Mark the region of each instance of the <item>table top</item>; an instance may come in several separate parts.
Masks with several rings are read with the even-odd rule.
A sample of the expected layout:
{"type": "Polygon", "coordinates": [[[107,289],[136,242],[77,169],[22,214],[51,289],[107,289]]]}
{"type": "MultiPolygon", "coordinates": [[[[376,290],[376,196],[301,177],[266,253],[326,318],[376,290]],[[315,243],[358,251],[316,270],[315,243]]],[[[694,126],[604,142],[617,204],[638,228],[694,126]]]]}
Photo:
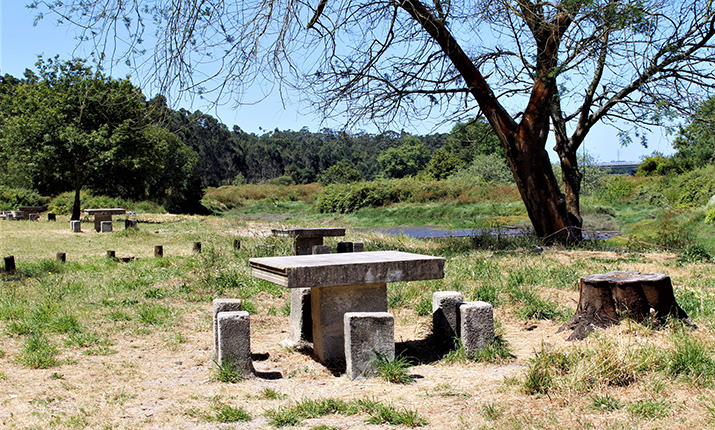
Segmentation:
{"type": "Polygon", "coordinates": [[[248,259],[253,276],[289,288],[301,288],[413,281],[444,278],[443,266],[444,268],[445,258],[397,251],[375,251],[369,252],[288,256],[257,258],[248,259]]]}
{"type": "Polygon", "coordinates": [[[329,227],[325,228],[280,228],[272,229],[273,236],[281,237],[304,238],[339,236],[345,236],[345,228],[340,228],[329,227]]]}
{"type": "Polygon", "coordinates": [[[121,215],[126,213],[126,210],[122,208],[101,208],[97,209],[85,209],[84,212],[89,215],[121,215]]]}

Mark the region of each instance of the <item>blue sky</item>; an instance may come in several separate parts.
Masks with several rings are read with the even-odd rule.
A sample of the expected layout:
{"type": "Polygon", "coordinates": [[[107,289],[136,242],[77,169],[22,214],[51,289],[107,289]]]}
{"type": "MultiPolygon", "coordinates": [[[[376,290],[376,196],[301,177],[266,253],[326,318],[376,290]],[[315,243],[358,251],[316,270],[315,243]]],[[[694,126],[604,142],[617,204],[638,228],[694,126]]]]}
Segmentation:
{"type": "MultiPolygon", "coordinates": [[[[8,73],[20,78],[26,68],[33,68],[39,54],[49,58],[59,54],[62,59],[69,59],[75,56],[82,57],[85,52],[77,49],[72,28],[65,26],[57,27],[52,18],[45,18],[33,27],[36,12],[25,7],[29,0],[0,0],[0,74],[8,73]]],[[[312,131],[317,131],[323,127],[341,128],[340,123],[321,123],[321,118],[302,114],[297,98],[284,105],[275,93],[257,105],[245,106],[236,109],[227,107],[212,108],[195,102],[192,106],[187,103],[173,108],[183,107],[192,111],[198,109],[215,115],[230,128],[237,125],[246,131],[261,134],[263,130],[282,129],[298,130],[306,126],[312,131]]],[[[601,162],[620,161],[636,161],[656,150],[668,154],[674,152],[670,143],[673,137],[663,135],[658,131],[649,135],[649,148],[644,148],[636,143],[624,148],[620,145],[616,130],[607,126],[597,126],[588,136],[584,146],[587,152],[601,162]]],[[[449,131],[449,127],[433,130],[420,123],[396,127],[396,131],[403,129],[409,133],[422,134],[437,131],[444,132],[449,131]]],[[[124,77],[126,70],[117,70],[114,77],[124,77]]],[[[365,126],[365,131],[373,132],[377,131],[365,126]]],[[[302,107],[303,112],[308,112],[307,107],[302,107]]],[[[150,98],[154,94],[146,94],[150,98]]]]}

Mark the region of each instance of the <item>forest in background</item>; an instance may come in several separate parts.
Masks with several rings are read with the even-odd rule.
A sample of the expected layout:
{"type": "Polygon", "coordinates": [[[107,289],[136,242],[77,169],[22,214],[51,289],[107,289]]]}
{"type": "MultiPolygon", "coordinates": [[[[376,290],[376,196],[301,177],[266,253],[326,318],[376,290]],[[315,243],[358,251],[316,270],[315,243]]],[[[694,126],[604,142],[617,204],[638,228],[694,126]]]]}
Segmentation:
{"type": "MultiPolygon", "coordinates": [[[[414,178],[425,183],[448,178],[474,184],[510,185],[514,182],[500,145],[488,124],[480,120],[455,124],[451,132],[421,136],[391,131],[375,134],[326,129],[314,133],[305,128],[297,131],[275,129],[262,134],[248,133],[235,126],[231,129],[214,117],[203,112],[171,109],[162,95],[147,100],[138,88],[125,79],[110,78],[79,60],[62,61],[54,58],[37,62],[37,73],[28,69],[21,79],[6,74],[0,81],[0,162],[0,209],[7,210],[23,204],[38,204],[59,196],[65,200],[88,193],[107,198],[92,203],[111,205],[111,197],[140,202],[144,210],[164,210],[174,213],[206,213],[216,209],[201,204],[207,189],[231,185],[253,185],[350,184],[367,181],[414,178]]],[[[677,151],[673,156],[653,155],[644,160],[638,172],[640,176],[679,176],[712,165],[715,152],[713,119],[715,99],[711,98],[679,130],[674,145],[677,151]]],[[[322,212],[346,212],[400,200],[403,196],[385,190],[391,187],[367,185],[351,189],[328,187],[317,202],[322,212]],[[375,188],[382,192],[364,191],[375,188]]],[[[585,156],[581,161],[585,178],[584,191],[603,176],[585,156]]],[[[706,192],[710,187],[691,184],[692,189],[706,192]]]]}

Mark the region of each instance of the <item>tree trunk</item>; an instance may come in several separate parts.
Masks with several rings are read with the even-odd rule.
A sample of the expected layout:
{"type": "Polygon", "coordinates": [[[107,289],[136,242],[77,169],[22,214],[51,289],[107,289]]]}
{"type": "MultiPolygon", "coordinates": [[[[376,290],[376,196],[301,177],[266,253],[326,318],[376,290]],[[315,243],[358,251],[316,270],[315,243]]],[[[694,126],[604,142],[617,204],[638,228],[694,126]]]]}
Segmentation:
{"type": "Polygon", "coordinates": [[[662,326],[670,315],[675,316],[691,327],[695,325],[684,310],[676,303],[669,275],[659,273],[650,273],[644,274],[634,271],[616,271],[603,274],[590,275],[580,279],[580,295],[578,307],[573,318],[559,328],[558,333],[567,329],[574,330],[567,340],[581,340],[588,336],[596,327],[607,328],[627,317],[639,322],[649,321],[656,327],[662,326]]]}
{"type": "Polygon", "coordinates": [[[80,220],[81,210],[80,193],[82,185],[80,178],[79,167],[77,162],[75,159],[74,163],[75,173],[75,194],[72,212],[71,220],[80,220]]]}
{"type": "Polygon", "coordinates": [[[561,144],[556,147],[560,160],[565,198],[566,198],[566,207],[571,225],[578,228],[574,229],[578,234],[579,240],[582,236],[581,231],[583,220],[580,214],[580,193],[583,176],[578,167],[577,155],[575,151],[564,150],[560,150],[561,144]]]}
{"type": "Polygon", "coordinates": [[[571,221],[567,208],[565,196],[560,191],[547,153],[544,148],[537,148],[535,153],[523,149],[527,145],[522,145],[522,149],[517,151],[508,151],[507,154],[517,186],[537,236],[547,243],[565,243],[576,242],[581,239],[581,234],[580,225],[574,225],[571,221]]]}

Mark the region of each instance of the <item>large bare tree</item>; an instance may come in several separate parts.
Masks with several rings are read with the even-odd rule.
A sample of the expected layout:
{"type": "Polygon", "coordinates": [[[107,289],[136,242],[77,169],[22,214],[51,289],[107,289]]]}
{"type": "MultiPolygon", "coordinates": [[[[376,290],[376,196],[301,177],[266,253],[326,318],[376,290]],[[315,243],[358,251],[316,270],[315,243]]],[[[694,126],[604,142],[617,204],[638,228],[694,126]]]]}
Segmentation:
{"type": "Polygon", "coordinates": [[[582,220],[578,204],[582,177],[577,164],[577,151],[594,125],[601,121],[621,127],[630,123],[646,127],[660,124],[664,115],[689,107],[711,94],[715,84],[715,8],[712,0],[551,0],[157,0],[70,0],[34,2],[39,11],[79,27],[82,41],[94,45],[96,53],[107,60],[126,62],[154,80],[158,90],[174,94],[213,95],[215,101],[240,101],[250,85],[271,83],[280,89],[298,89],[324,117],[347,118],[347,122],[370,121],[386,127],[398,122],[440,117],[449,121],[484,115],[500,138],[536,234],[547,241],[580,240],[582,220]],[[552,132],[563,178],[563,192],[559,186],[546,151],[547,138],[552,132]]]}

